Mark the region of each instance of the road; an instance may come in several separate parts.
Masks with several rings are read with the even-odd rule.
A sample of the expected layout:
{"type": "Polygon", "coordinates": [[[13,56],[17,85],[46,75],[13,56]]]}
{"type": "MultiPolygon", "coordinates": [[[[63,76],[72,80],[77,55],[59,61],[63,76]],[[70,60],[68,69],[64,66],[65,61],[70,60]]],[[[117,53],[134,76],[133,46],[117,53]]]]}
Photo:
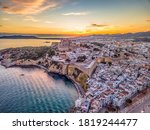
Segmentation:
{"type": "Polygon", "coordinates": [[[129,111],[131,113],[150,113],[150,98],[148,98],[148,99],[141,103],[136,107],[129,111]]]}
{"type": "Polygon", "coordinates": [[[120,110],[119,112],[122,113],[138,113],[145,112],[150,113],[150,89],[148,89],[146,95],[138,95],[135,97],[134,98],[134,104],[133,102],[130,106],[126,107],[125,108],[120,110]]]}

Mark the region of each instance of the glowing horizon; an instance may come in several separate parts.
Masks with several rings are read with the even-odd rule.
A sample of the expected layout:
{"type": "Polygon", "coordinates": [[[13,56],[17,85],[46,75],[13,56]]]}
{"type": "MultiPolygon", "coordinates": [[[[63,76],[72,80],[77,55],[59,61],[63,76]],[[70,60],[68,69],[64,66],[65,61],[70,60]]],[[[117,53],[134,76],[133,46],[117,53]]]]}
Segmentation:
{"type": "Polygon", "coordinates": [[[131,33],[142,32],[150,31],[150,0],[91,0],[31,0],[33,1],[27,0],[0,0],[0,8],[1,12],[0,13],[0,33],[10,33],[33,34],[45,34],[80,35],[103,34],[131,33]]]}

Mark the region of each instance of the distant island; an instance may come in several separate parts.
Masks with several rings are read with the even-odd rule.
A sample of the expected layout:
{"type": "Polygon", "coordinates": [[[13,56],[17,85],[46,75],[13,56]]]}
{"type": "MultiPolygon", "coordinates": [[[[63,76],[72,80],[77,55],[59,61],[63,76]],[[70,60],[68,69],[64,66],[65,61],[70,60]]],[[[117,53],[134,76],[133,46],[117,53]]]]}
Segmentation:
{"type": "MultiPolygon", "coordinates": [[[[146,32],[142,32],[134,33],[118,34],[102,34],[88,35],[89,38],[89,36],[99,37],[103,36],[101,37],[107,36],[105,37],[109,37],[122,38],[127,39],[129,38],[138,40],[135,38],[140,38],[140,41],[144,41],[143,40],[147,41],[148,40],[149,42],[150,38],[150,31],[146,32]]],[[[53,35],[51,36],[51,33],[50,36],[52,37],[40,37],[35,35],[28,35],[24,34],[26,35],[17,34],[13,35],[12,33],[12,35],[8,34],[0,34],[0,39],[46,39],[46,40],[50,39],[59,40],[65,37],[62,35],[59,36],[61,37],[55,37],[55,35],[53,35]]],[[[68,37],[66,36],[67,37],[65,38],[70,38],[69,34],[68,37]]],[[[86,36],[81,36],[84,37],[82,38],[87,37],[87,34],[86,36]]],[[[76,37],[81,37],[79,36],[73,36],[76,37]]]]}
{"type": "Polygon", "coordinates": [[[108,37],[121,38],[128,39],[129,38],[133,39],[138,38],[145,38],[150,39],[150,31],[146,32],[144,32],[132,33],[118,34],[104,34],[98,35],[100,34],[92,35],[92,36],[96,37],[103,36],[104,38],[104,36],[108,37]]]}
{"type": "Polygon", "coordinates": [[[41,38],[36,36],[30,35],[3,35],[5,36],[0,36],[0,39],[48,39],[46,40],[51,39],[55,39],[53,40],[57,39],[55,40],[60,39],[62,38],[41,38]]]}

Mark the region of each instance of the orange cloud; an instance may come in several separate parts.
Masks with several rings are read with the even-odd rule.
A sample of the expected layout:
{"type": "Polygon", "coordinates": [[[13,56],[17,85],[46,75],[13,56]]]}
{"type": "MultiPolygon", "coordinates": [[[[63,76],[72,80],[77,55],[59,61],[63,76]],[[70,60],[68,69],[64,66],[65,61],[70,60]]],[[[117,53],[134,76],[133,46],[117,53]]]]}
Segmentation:
{"type": "Polygon", "coordinates": [[[58,6],[62,4],[65,0],[6,0],[2,2],[1,1],[0,8],[1,10],[7,13],[12,14],[25,14],[23,15],[30,14],[36,14],[48,9],[57,7],[58,6]]]}
{"type": "Polygon", "coordinates": [[[150,19],[147,19],[146,22],[150,22],[150,19]]]}
{"type": "Polygon", "coordinates": [[[109,25],[99,24],[91,24],[92,27],[104,27],[109,25]]]}
{"type": "Polygon", "coordinates": [[[26,16],[24,20],[27,21],[37,22],[40,21],[32,16],[26,16]]]}

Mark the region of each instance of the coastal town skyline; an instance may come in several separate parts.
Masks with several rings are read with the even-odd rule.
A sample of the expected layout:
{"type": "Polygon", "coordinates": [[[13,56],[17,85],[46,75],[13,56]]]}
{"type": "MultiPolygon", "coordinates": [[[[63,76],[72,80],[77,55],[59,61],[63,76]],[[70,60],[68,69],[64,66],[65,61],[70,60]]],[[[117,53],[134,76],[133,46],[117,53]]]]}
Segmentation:
{"type": "Polygon", "coordinates": [[[131,33],[150,31],[150,1],[148,0],[116,0],[111,1],[111,0],[79,0],[34,0],[30,1],[18,0],[0,0],[0,26],[1,30],[0,33],[10,33],[33,34],[46,34],[69,35],[80,35],[103,34],[111,34],[124,33],[128,33],[133,32],[131,33]]]}
{"type": "Polygon", "coordinates": [[[0,113],[150,113],[150,0],[0,0],[0,113]]]}

